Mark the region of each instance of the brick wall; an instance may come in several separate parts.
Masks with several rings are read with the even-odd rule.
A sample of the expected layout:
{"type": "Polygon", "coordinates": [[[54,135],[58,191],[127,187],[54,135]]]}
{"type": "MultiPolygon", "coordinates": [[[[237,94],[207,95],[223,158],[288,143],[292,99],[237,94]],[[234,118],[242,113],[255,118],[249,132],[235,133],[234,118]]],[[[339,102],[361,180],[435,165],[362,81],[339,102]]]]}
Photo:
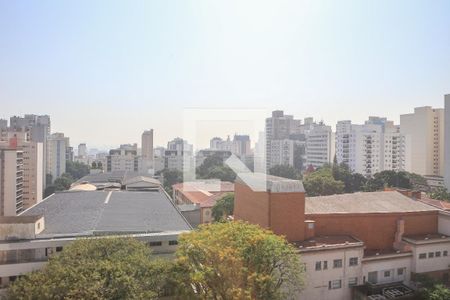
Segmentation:
{"type": "Polygon", "coordinates": [[[304,239],[304,221],[305,197],[304,193],[282,193],[256,192],[252,190],[247,186],[236,182],[235,187],[235,197],[234,218],[237,220],[244,220],[254,224],[258,224],[265,228],[269,228],[277,234],[286,236],[289,241],[300,241],[304,239]]]}
{"type": "Polygon", "coordinates": [[[405,221],[405,235],[437,233],[438,229],[438,212],[433,211],[429,212],[394,213],[366,214],[306,214],[307,219],[311,219],[316,222],[315,235],[343,235],[341,234],[351,235],[363,241],[368,249],[387,249],[392,248],[395,236],[397,226],[396,221],[402,217],[405,221]]]}

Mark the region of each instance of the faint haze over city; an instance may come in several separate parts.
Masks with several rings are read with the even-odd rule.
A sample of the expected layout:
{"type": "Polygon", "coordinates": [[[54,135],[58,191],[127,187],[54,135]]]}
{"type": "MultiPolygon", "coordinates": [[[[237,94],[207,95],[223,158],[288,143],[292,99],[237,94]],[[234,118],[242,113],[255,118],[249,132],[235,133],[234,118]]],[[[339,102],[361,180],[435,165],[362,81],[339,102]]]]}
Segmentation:
{"type": "MultiPolygon", "coordinates": [[[[131,1],[0,1],[0,118],[29,113],[51,115],[52,131],[61,131],[71,138],[71,143],[87,142],[88,147],[107,147],[123,143],[139,142],[142,130],[155,128],[155,145],[165,145],[167,141],[182,134],[183,108],[223,108],[280,109],[299,118],[310,116],[334,126],[338,120],[350,119],[356,123],[363,122],[370,115],[384,116],[398,123],[400,114],[411,112],[417,106],[443,107],[443,95],[450,92],[450,1],[131,1]]],[[[246,134],[245,129],[219,126],[214,135],[224,137],[237,133],[246,134]]]]}

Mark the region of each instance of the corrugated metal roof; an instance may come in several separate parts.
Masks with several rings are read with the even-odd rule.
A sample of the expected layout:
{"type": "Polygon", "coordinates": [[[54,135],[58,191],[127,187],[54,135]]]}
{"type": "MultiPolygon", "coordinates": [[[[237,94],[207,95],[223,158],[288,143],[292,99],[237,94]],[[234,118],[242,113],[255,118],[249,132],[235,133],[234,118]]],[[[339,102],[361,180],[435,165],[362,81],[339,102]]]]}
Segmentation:
{"type": "Polygon", "coordinates": [[[71,235],[91,235],[103,232],[129,233],[134,232],[155,232],[189,230],[190,226],[169,198],[161,191],[134,192],[126,191],[68,191],[54,194],[21,214],[23,216],[44,215],[45,229],[40,235],[45,237],[71,235]]]}
{"type": "Polygon", "coordinates": [[[382,192],[361,192],[349,194],[340,194],[327,196],[309,197],[306,198],[305,211],[306,214],[321,214],[344,213],[378,213],[401,212],[435,211],[438,209],[436,209],[428,205],[405,196],[398,192],[394,191],[384,191],[382,192]]]}

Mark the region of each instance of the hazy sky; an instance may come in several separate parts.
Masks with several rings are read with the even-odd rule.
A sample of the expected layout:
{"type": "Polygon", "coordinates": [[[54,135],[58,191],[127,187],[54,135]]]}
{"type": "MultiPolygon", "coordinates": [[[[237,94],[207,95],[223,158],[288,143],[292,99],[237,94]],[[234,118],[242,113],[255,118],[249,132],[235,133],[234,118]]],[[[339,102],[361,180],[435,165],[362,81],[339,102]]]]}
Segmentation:
{"type": "MultiPolygon", "coordinates": [[[[385,116],[398,122],[399,114],[411,112],[415,106],[443,106],[443,95],[450,92],[450,1],[254,1],[16,1],[0,0],[0,118],[30,113],[51,115],[53,131],[61,131],[70,137],[73,145],[86,141],[89,147],[101,147],[123,143],[140,142],[140,134],[145,129],[154,127],[156,144],[164,145],[167,140],[182,134],[183,108],[221,108],[280,109],[299,118],[311,116],[332,125],[343,118],[361,122],[371,115],[385,116]]],[[[216,135],[246,131],[232,126],[219,126],[216,135]]]]}

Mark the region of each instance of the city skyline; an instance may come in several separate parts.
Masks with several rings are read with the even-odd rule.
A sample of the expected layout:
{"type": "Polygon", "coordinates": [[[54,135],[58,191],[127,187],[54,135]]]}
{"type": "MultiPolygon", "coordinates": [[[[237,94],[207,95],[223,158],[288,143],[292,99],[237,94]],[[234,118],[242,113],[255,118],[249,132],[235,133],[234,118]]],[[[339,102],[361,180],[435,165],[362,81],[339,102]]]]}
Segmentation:
{"type": "MultiPolygon", "coordinates": [[[[412,112],[413,108],[422,106],[443,107],[443,95],[449,93],[450,75],[450,61],[447,56],[450,50],[450,21],[446,15],[450,8],[450,3],[443,1],[430,3],[414,1],[364,3],[351,1],[337,3],[311,2],[183,2],[140,2],[133,5],[115,2],[82,2],[75,4],[51,1],[43,3],[0,2],[0,100],[2,104],[1,118],[28,113],[49,114],[52,118],[53,132],[64,132],[74,145],[85,142],[93,148],[109,148],[124,143],[139,142],[142,130],[155,128],[155,145],[162,145],[174,137],[183,135],[182,120],[184,108],[250,108],[271,110],[280,109],[300,119],[310,116],[334,127],[338,120],[350,120],[360,124],[371,115],[385,117],[399,124],[399,115],[412,112]]],[[[225,136],[234,132],[228,128],[216,135],[225,136]]]]}

